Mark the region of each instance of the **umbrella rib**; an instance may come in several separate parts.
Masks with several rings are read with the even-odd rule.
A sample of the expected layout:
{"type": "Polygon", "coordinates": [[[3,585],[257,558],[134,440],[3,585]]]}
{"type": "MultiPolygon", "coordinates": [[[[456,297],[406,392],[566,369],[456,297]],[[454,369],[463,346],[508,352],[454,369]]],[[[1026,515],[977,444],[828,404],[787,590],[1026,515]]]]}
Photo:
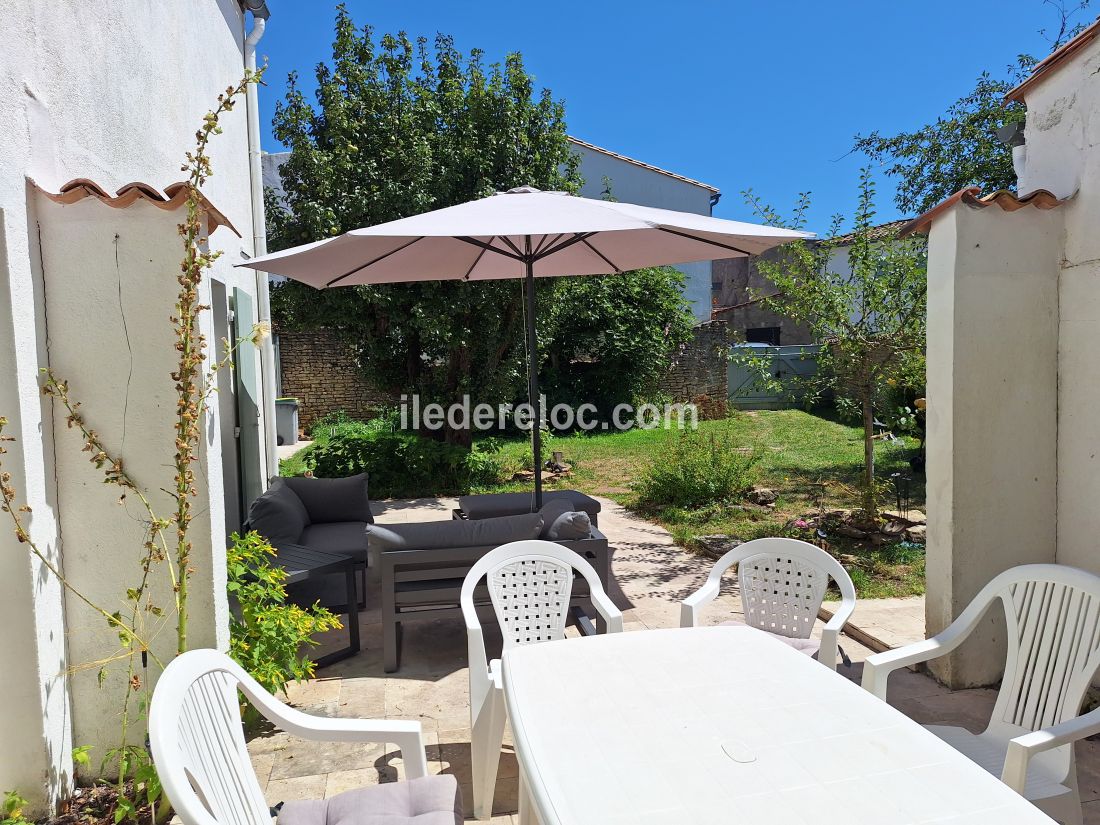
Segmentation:
{"type": "Polygon", "coordinates": [[[624,271],[613,262],[606,256],[592,245],[587,238],[582,240],[582,242],[597,255],[608,265],[614,269],[616,273],[620,274],[624,271]]]}
{"type": "Polygon", "coordinates": [[[549,257],[563,250],[596,234],[595,232],[585,232],[583,233],[576,233],[570,238],[553,247],[544,250],[538,257],[540,259],[549,257]]]}
{"type": "Polygon", "coordinates": [[[496,236],[492,236],[488,244],[482,247],[462,279],[464,281],[468,281],[472,273],[488,249],[492,248],[492,243],[496,236]]]}
{"type": "Polygon", "coordinates": [[[506,236],[499,236],[501,241],[513,250],[513,252],[517,255],[519,260],[525,260],[525,257],[516,244],[511,241],[511,239],[506,236]]]}
{"type": "Polygon", "coordinates": [[[561,238],[563,233],[559,233],[551,240],[549,234],[544,235],[542,239],[534,251],[534,255],[537,259],[545,247],[546,248],[555,243],[561,238]]]}
{"type": "Polygon", "coordinates": [[[754,254],[734,246],[725,244],[707,239],[698,237],[693,235],[664,227],[658,225],[657,229],[664,232],[688,239],[718,247],[724,249],[737,252],[747,256],[754,254]]]}
{"type": "MultiPolygon", "coordinates": [[[[490,251],[519,261],[523,260],[522,256],[497,247],[492,246],[492,242],[481,241],[475,238],[467,236],[455,236],[456,239],[481,248],[485,251],[490,251]]],[[[502,236],[500,240],[506,240],[502,236]]],[[[495,239],[499,236],[492,236],[495,239]]]]}
{"type": "Polygon", "coordinates": [[[367,268],[407,248],[418,241],[422,240],[422,235],[412,239],[406,243],[384,254],[377,257],[372,260],[349,271],[329,281],[325,285],[326,288],[330,287],[339,282],[362,270],[367,268]]]}

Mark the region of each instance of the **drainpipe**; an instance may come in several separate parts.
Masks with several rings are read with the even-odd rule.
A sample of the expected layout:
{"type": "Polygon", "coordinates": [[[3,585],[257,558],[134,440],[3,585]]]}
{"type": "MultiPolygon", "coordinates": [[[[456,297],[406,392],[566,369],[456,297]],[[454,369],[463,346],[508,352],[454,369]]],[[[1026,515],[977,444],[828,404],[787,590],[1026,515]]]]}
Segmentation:
{"type": "MultiPolygon", "coordinates": [[[[247,131],[251,194],[253,241],[253,255],[257,257],[267,254],[260,138],[260,133],[257,84],[251,83],[246,87],[247,131]]],[[[275,393],[275,369],[273,339],[270,334],[264,337],[260,346],[261,364],[261,387],[266,445],[266,478],[278,476],[278,464],[276,440],[275,393]]],[[[252,15],[253,25],[244,42],[245,68],[252,72],[256,72],[256,46],[264,34],[269,13],[265,0],[242,0],[242,5],[252,15]]],[[[258,318],[259,323],[270,328],[271,320],[268,273],[255,271],[258,318]]]]}

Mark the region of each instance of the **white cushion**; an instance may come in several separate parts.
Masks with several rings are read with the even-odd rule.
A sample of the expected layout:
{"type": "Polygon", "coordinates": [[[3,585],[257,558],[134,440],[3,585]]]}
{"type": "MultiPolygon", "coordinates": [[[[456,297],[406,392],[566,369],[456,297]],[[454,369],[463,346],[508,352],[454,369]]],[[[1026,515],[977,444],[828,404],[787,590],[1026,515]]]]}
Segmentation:
{"type": "MultiPolygon", "coordinates": [[[[764,630],[760,631],[804,654],[812,656],[818,653],[820,645],[820,640],[812,638],[803,639],[787,637],[779,634],[764,630]]],[[[733,620],[721,623],[721,626],[748,626],[745,622],[737,620],[733,620]]]]}

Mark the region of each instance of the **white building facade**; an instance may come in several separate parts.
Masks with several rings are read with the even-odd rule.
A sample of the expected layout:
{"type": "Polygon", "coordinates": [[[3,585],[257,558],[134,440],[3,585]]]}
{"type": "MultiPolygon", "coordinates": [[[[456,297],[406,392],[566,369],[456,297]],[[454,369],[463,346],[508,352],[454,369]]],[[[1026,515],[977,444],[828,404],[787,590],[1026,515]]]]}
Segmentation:
{"type": "MultiPolygon", "coordinates": [[[[585,197],[600,199],[608,193],[616,200],[651,207],[709,215],[720,197],[720,191],[715,187],[622,155],[571,136],[572,149],[579,159],[579,172],[585,181],[579,193],[585,197]]],[[[712,261],[702,261],[675,265],[685,276],[684,296],[689,302],[697,323],[711,319],[712,303],[712,261]]]]}
{"type": "MultiPolygon", "coordinates": [[[[4,467],[21,502],[30,506],[29,533],[71,582],[94,602],[119,610],[138,576],[145,527],[135,502],[118,503],[118,488],[106,486],[57,406],[41,393],[41,370],[49,368],[66,380],[86,419],[165,513],[167,497],[158,492],[171,483],[175,394],[170,374],[176,361],[170,324],[179,285],[181,198],[171,196],[203,116],[244,73],[250,31],[258,38],[267,10],[259,1],[193,0],[181,3],[8,0],[0,14],[0,302],[0,415],[9,419],[4,467]]],[[[102,687],[91,663],[118,651],[117,637],[18,542],[5,513],[0,532],[0,639],[5,703],[0,718],[0,789],[17,789],[40,811],[71,786],[72,745],[91,745],[93,766],[118,743],[120,698],[128,688],[122,668],[109,666],[102,687]]],[[[221,377],[203,427],[198,497],[194,505],[191,646],[228,646],[224,551],[227,532],[239,526],[241,508],[277,466],[264,432],[273,383],[259,347],[241,348],[234,377],[221,377]]],[[[213,208],[207,222],[209,246],[223,253],[203,285],[203,333],[211,344],[252,328],[266,310],[266,280],[232,265],[262,251],[262,201],[257,209],[259,146],[254,99],[227,114],[209,149],[214,172],[203,192],[213,208]]],[[[173,633],[164,633],[165,653],[174,649],[173,633]]]]}
{"type": "MultiPolygon", "coordinates": [[[[928,556],[927,629],[930,635],[943,629],[994,575],[1019,563],[1056,562],[1100,573],[1100,414],[1100,233],[1100,24],[1095,24],[1046,59],[1009,97],[1026,103],[1025,145],[1015,148],[1019,196],[1004,191],[982,197],[977,190],[962,191],[914,222],[913,229],[929,233],[928,286],[928,556]]],[[[994,617],[957,654],[935,664],[937,674],[953,686],[989,684],[999,678],[1004,661],[1004,622],[994,617]]]]}

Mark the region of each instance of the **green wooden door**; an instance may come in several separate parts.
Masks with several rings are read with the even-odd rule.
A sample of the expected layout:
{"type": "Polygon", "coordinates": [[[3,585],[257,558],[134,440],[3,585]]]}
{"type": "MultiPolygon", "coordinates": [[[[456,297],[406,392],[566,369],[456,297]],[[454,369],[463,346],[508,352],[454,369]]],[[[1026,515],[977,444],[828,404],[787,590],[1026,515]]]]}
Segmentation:
{"type": "MultiPolygon", "coordinates": [[[[249,505],[264,489],[264,468],[261,455],[260,396],[260,383],[258,369],[258,350],[252,342],[246,340],[239,344],[234,360],[235,368],[239,427],[237,442],[240,461],[240,472],[242,512],[247,513],[249,505]]],[[[234,335],[237,342],[250,335],[255,323],[254,304],[253,297],[242,289],[234,288],[234,335]]]]}

